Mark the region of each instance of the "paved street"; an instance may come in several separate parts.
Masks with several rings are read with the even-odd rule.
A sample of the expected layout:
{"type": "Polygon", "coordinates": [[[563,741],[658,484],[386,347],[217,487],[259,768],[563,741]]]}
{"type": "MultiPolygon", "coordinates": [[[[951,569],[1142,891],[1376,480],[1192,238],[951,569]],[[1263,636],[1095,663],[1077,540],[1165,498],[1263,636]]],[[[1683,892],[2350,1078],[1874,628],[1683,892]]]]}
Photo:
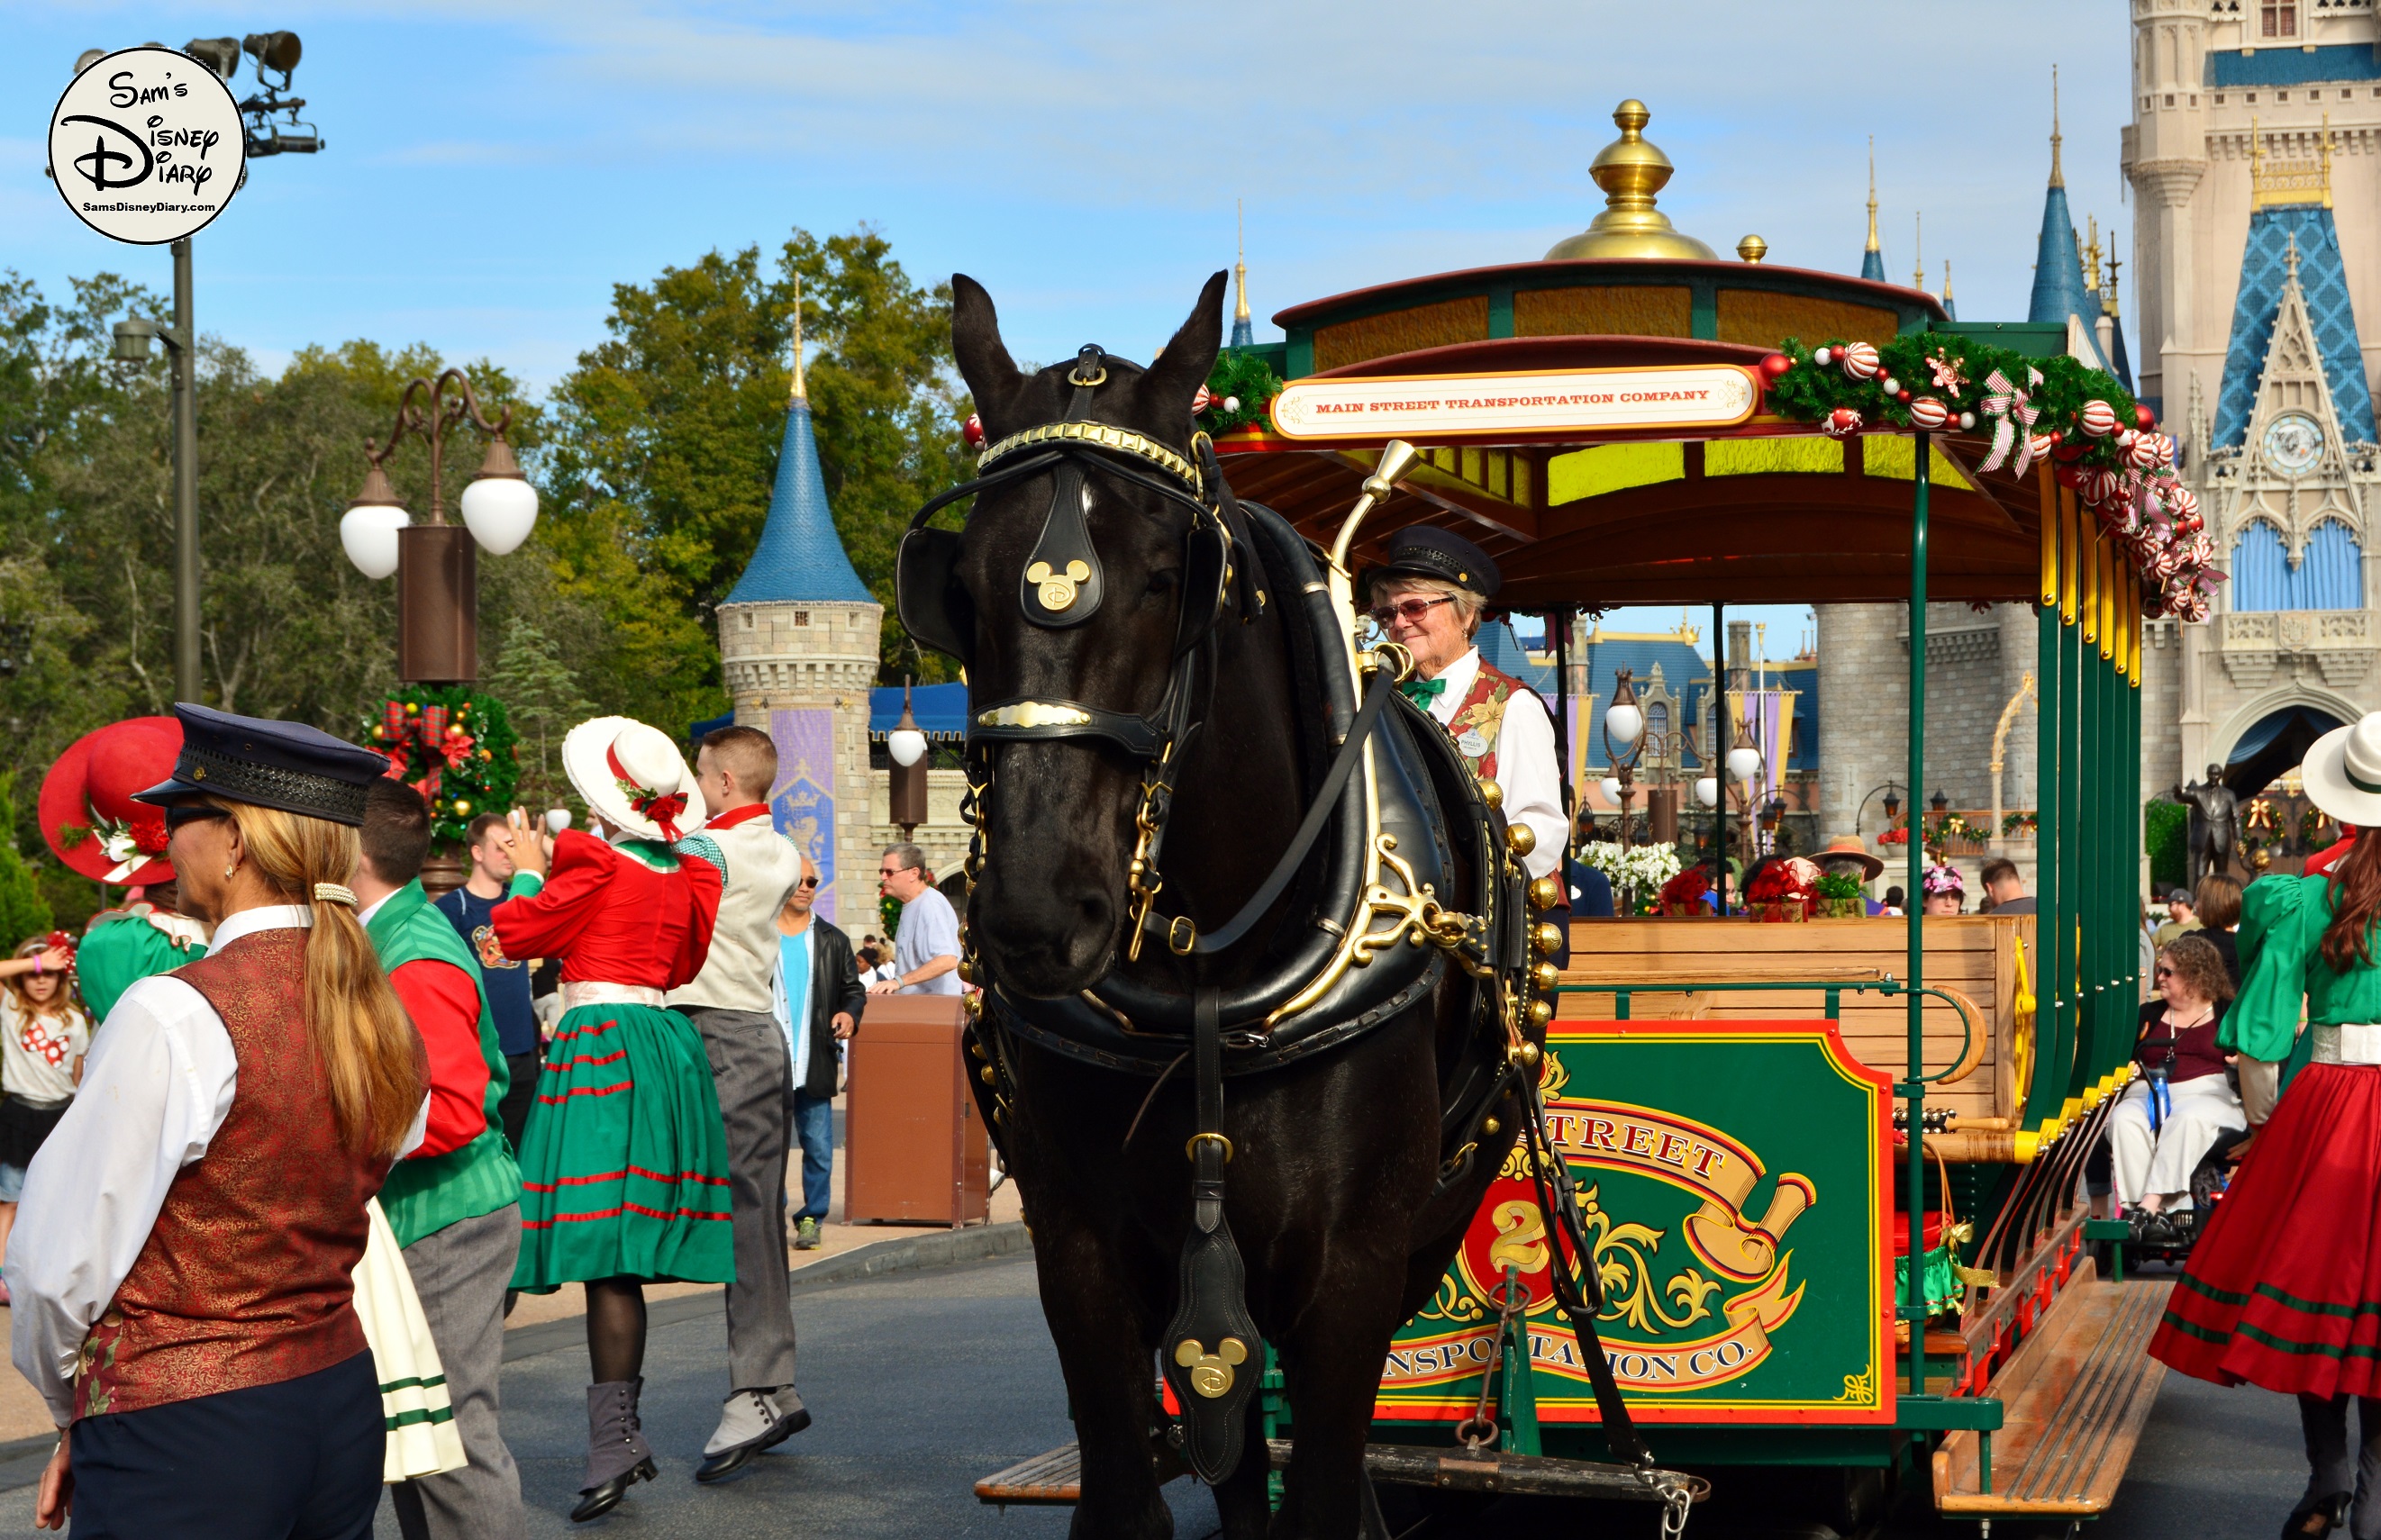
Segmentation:
{"type": "MultiPolygon", "coordinates": [[[[742,1479],[719,1488],[696,1488],[690,1474],[724,1389],[722,1326],[708,1300],[658,1306],[647,1363],[646,1424],[665,1472],[609,1519],[587,1528],[567,1523],[583,1454],[584,1352],[563,1323],[541,1328],[506,1369],[507,1434],[524,1472],[534,1536],[604,1534],[721,1540],[819,1534],[844,1540],[925,1540],[955,1535],[1033,1540],[1065,1534],[1063,1510],[986,1510],[971,1497],[974,1478],[1068,1438],[1065,1400],[1027,1259],[1002,1258],[798,1291],[802,1387],[820,1420],[742,1479]]],[[[2301,1483],[2295,1411],[2284,1399],[2251,1389],[2226,1391],[2170,1376],[2118,1509],[2089,1532],[2094,1540],[2258,1540],[2275,1531],[2301,1483]]],[[[1654,1535],[1650,1509],[1615,1509],[1574,1528],[1577,1518],[1509,1503],[1455,1534],[1508,1538],[1518,1533],[1654,1535]]],[[[1704,1515],[1689,1533],[1745,1537],[1782,1533],[1763,1520],[1760,1489],[1740,1486],[1728,1509],[1704,1515]]],[[[1169,1488],[1182,1540],[1214,1533],[1213,1509],[1203,1491],[1180,1482],[1169,1488]]],[[[31,1487],[0,1492],[0,1540],[31,1535],[31,1487]]],[[[1918,1523],[1887,1532],[1909,1540],[1970,1540],[1974,1525],[1918,1523]]],[[[378,1536],[397,1533],[385,1508],[378,1536]]],[[[2002,1523],[1996,1537],[2026,1533],[2002,1523]]]]}

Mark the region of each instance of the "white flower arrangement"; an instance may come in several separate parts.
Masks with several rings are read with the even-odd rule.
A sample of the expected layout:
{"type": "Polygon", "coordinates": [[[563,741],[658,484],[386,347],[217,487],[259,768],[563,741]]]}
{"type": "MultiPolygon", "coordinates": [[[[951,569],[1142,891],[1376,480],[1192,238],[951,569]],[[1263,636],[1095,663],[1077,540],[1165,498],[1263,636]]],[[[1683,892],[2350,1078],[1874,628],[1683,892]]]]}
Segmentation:
{"type": "Polygon", "coordinates": [[[1605,874],[1617,890],[1630,889],[1644,896],[1654,894],[1681,869],[1682,863],[1675,844],[1624,845],[1616,842],[1598,842],[1581,845],[1575,853],[1581,863],[1605,874]]]}

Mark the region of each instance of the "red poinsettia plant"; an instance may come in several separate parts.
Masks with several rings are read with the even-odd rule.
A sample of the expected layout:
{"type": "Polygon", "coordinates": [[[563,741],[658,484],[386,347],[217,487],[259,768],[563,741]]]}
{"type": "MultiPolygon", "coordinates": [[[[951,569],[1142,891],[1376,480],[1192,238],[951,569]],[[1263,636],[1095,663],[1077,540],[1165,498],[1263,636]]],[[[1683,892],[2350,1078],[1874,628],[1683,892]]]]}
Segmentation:
{"type": "Polygon", "coordinates": [[[1879,845],[1908,845],[1910,839],[1910,831],[1905,825],[1884,831],[1878,837],[1879,845]]]}
{"type": "Polygon", "coordinates": [[[1666,910],[1693,910],[1702,906],[1711,889],[1709,874],[1703,867],[1688,867],[1664,883],[1660,891],[1660,901],[1666,910]]]}

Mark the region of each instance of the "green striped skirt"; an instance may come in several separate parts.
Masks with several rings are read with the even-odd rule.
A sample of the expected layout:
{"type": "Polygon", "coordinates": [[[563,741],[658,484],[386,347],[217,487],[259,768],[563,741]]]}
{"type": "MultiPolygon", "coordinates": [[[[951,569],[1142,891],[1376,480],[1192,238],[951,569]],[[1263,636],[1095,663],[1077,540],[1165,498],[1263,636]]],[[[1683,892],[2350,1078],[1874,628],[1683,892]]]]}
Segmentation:
{"type": "Polygon", "coordinates": [[[730,1282],[734,1274],[728,1166],[722,1119],[705,1049],[694,1026],[682,1015],[653,1006],[615,1002],[575,1006],[565,1013],[549,1046],[519,1151],[523,1236],[513,1287],[542,1293],[567,1282],[625,1277],[654,1280],[730,1282]]]}

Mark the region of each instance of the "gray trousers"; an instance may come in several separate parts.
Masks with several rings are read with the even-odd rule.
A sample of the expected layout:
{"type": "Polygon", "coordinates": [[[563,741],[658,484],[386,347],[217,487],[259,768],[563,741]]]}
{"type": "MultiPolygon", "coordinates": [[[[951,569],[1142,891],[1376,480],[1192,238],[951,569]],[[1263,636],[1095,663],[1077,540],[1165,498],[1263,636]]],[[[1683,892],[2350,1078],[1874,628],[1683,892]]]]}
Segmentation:
{"type": "Polygon", "coordinates": [[[796,1345],[789,1299],[784,1190],[788,1150],[791,1144],[791,1067],[784,1034],[770,1014],[705,1007],[679,1007],[699,1030],[713,1071],[725,1129],[728,1160],[736,1279],[725,1289],[731,1390],[783,1390],[775,1399],[782,1413],[801,1405],[794,1390],[796,1345]]]}
{"type": "Polygon", "coordinates": [[[458,1430],[470,1461],[468,1467],[393,1485],[389,1491],[404,1534],[441,1540],[526,1540],[527,1529],[518,1469],[499,1430],[499,1376],[504,1349],[503,1305],[519,1247],[520,1208],[516,1203],[484,1216],[457,1222],[402,1249],[446,1376],[458,1430]]]}

